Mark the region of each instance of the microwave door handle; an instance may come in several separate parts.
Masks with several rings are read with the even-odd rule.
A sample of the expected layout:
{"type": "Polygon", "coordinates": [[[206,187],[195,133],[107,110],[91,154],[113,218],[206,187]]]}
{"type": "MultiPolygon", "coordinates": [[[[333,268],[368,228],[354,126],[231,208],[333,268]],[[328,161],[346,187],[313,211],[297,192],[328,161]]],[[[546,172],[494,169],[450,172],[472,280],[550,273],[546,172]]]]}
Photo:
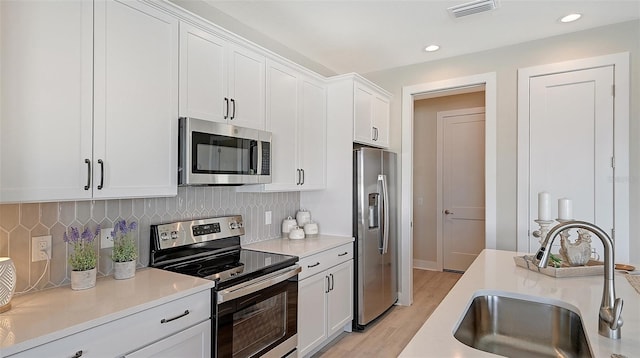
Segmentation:
{"type": "Polygon", "coordinates": [[[251,168],[256,168],[256,170],[255,174],[260,175],[262,172],[262,162],[261,158],[262,148],[262,141],[257,141],[255,146],[250,147],[252,151],[250,154],[250,160],[253,161],[255,157],[255,162],[251,164],[251,168]]]}

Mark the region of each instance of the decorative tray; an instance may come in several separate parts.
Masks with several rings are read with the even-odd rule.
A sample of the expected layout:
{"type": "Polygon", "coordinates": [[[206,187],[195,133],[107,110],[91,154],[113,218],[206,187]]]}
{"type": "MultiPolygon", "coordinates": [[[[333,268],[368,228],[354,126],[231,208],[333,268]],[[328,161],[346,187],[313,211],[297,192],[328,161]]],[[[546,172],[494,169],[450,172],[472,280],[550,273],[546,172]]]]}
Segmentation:
{"type": "Polygon", "coordinates": [[[517,266],[529,269],[529,270],[541,273],[545,275],[558,278],[571,277],[601,275],[604,273],[604,267],[603,262],[591,260],[584,266],[564,266],[557,268],[550,266],[546,268],[539,268],[536,264],[532,262],[533,256],[526,255],[524,256],[515,256],[514,261],[517,266]]]}

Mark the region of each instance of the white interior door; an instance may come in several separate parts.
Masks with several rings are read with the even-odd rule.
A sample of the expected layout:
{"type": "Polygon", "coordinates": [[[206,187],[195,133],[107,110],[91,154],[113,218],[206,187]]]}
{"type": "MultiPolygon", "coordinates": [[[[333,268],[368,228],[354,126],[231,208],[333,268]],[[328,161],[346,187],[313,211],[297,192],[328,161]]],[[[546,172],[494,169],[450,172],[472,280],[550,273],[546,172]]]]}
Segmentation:
{"type": "Polygon", "coordinates": [[[485,165],[484,158],[485,118],[484,107],[438,112],[439,142],[438,149],[441,162],[439,167],[442,179],[440,204],[441,220],[441,231],[443,254],[443,268],[448,270],[465,271],[485,246],[485,165]]]}
{"type": "MultiPolygon", "coordinates": [[[[529,153],[530,158],[529,195],[529,233],[538,228],[534,221],[537,215],[537,193],[544,190],[551,194],[553,206],[552,214],[557,215],[557,199],[563,197],[572,198],[574,219],[595,223],[611,235],[614,226],[613,139],[613,87],[614,79],[613,66],[602,67],[547,75],[531,78],[529,82],[530,94],[530,115],[529,128],[530,132],[529,153]]],[[[529,252],[535,251],[539,245],[538,239],[530,237],[529,252]]],[[[592,245],[603,255],[602,246],[599,240],[593,240],[592,245]]]]}

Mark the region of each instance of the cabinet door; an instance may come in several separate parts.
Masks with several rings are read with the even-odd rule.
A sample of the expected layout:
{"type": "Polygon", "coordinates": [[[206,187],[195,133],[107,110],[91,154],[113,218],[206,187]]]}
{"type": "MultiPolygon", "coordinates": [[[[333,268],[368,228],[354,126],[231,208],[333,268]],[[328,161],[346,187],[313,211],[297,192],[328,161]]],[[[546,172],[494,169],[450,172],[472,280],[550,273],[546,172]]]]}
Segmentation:
{"type": "Polygon", "coordinates": [[[141,349],[126,355],[123,357],[130,358],[144,358],[148,357],[159,358],[189,357],[198,358],[204,358],[211,357],[211,321],[209,320],[172,335],[141,349]]]}
{"type": "Polygon", "coordinates": [[[389,146],[389,122],[390,118],[389,107],[389,100],[379,96],[373,96],[372,120],[372,124],[374,131],[374,135],[373,139],[376,145],[388,148],[389,146]]]}
{"type": "Polygon", "coordinates": [[[227,104],[225,100],[228,83],[226,63],[226,41],[212,34],[185,23],[181,21],[180,26],[180,87],[179,91],[180,103],[180,116],[190,117],[219,122],[227,122],[227,104]]]}
{"type": "Polygon", "coordinates": [[[302,177],[302,185],[299,187],[304,190],[315,190],[324,189],[326,185],[326,90],[324,85],[305,79],[301,83],[300,107],[298,120],[299,124],[298,134],[299,138],[299,150],[300,156],[299,167],[303,170],[302,177]]]}
{"type": "Polygon", "coordinates": [[[326,293],[328,285],[327,276],[323,272],[299,281],[298,312],[298,344],[299,356],[303,356],[318,346],[328,337],[327,330],[327,310],[326,293]]]}
{"type": "Polygon", "coordinates": [[[178,20],[141,2],[108,0],[95,2],[95,63],[94,162],[102,161],[102,165],[94,164],[94,197],[105,198],[177,195],[177,129],[178,20]]]}
{"type": "Polygon", "coordinates": [[[0,198],[0,202],[51,201],[75,199],[86,199],[91,197],[91,186],[85,188],[89,180],[90,161],[92,157],[92,120],[93,6],[91,1],[0,1],[0,41],[2,45],[0,75],[0,198]]]}
{"type": "Polygon", "coordinates": [[[229,123],[234,125],[264,130],[265,126],[265,57],[247,49],[233,44],[229,44],[229,96],[230,100],[229,109],[229,123]]]}
{"type": "Polygon", "coordinates": [[[298,173],[297,128],[298,78],[295,72],[276,63],[270,62],[267,71],[267,130],[272,132],[272,183],[265,185],[265,190],[289,190],[296,189],[299,180],[298,173]]]}
{"type": "Polygon", "coordinates": [[[328,317],[327,321],[328,327],[328,336],[344,329],[342,328],[353,319],[353,259],[329,269],[329,275],[331,284],[327,302],[327,311],[328,317]]]}
{"type": "Polygon", "coordinates": [[[373,136],[372,119],[372,103],[373,93],[368,89],[357,84],[356,85],[354,91],[354,141],[357,142],[367,144],[371,144],[373,136]]]}

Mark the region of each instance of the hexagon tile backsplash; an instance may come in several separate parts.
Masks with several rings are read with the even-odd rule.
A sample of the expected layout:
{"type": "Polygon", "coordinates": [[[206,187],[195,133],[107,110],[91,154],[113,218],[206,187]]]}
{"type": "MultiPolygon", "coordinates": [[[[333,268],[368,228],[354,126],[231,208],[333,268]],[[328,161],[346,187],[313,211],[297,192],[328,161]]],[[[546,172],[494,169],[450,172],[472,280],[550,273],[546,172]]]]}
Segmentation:
{"type": "MultiPolygon", "coordinates": [[[[116,220],[138,221],[138,228],[135,234],[139,250],[138,267],[147,267],[149,262],[150,240],[149,225],[167,222],[239,214],[244,218],[246,232],[240,241],[244,244],[280,237],[280,222],[289,215],[294,215],[299,208],[300,196],[298,192],[282,193],[238,193],[231,187],[179,187],[177,197],[134,199],[105,200],[17,204],[0,204],[0,256],[8,256],[13,259],[18,274],[16,292],[24,291],[32,287],[44,272],[43,280],[32,290],[39,290],[69,284],[70,268],[67,261],[69,249],[63,239],[63,233],[71,226],[81,229],[86,226],[93,230],[99,224],[104,228],[111,228],[116,220]],[[31,263],[31,237],[52,235],[52,255],[49,268],[45,272],[46,261],[31,263]],[[264,225],[265,211],[272,211],[272,225],[264,225]]],[[[99,249],[99,239],[95,249],[99,251],[98,266],[98,276],[112,275],[111,249],[99,249]]]]}

